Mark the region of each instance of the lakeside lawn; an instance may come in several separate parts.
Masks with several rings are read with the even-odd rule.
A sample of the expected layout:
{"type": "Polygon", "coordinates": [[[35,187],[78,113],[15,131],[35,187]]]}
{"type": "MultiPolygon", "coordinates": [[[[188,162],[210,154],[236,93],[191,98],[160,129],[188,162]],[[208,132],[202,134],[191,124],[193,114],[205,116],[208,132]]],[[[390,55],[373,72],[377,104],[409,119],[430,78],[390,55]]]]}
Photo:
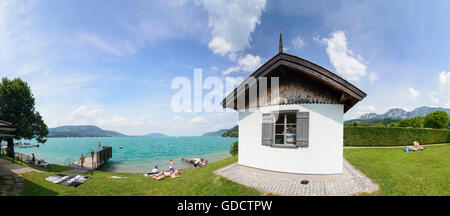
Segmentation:
{"type": "MultiPolygon", "coordinates": [[[[124,174],[99,171],[94,171],[92,178],[79,187],[72,187],[64,186],[45,181],[45,178],[54,173],[24,173],[25,181],[24,189],[21,195],[85,196],[117,196],[154,195],[158,196],[179,195],[195,196],[200,195],[237,195],[241,196],[250,195],[266,195],[258,191],[238,184],[221,177],[216,176],[213,171],[237,161],[237,156],[211,163],[206,167],[184,171],[181,178],[174,179],[170,178],[159,181],[146,177],[141,174],[124,174]],[[106,177],[113,175],[123,177],[123,179],[111,179],[106,177]]],[[[344,149],[344,157],[353,165],[380,186],[380,190],[366,195],[386,195],[390,196],[403,195],[450,195],[450,144],[441,146],[427,146],[425,151],[411,152],[404,152],[399,148],[385,148],[375,149],[371,148],[351,149],[344,149]]],[[[85,176],[91,176],[89,172],[85,176]]]]}
{"type": "MultiPolygon", "coordinates": [[[[64,186],[45,181],[46,178],[54,173],[23,173],[25,180],[24,189],[21,195],[34,196],[48,195],[55,196],[124,196],[154,195],[159,196],[181,195],[196,196],[209,195],[213,196],[224,195],[238,195],[242,196],[249,195],[265,195],[253,189],[238,184],[221,177],[215,175],[213,171],[237,161],[237,157],[231,157],[220,161],[212,163],[203,168],[186,170],[182,172],[182,177],[174,179],[169,178],[158,181],[149,177],[145,177],[141,174],[130,174],[114,173],[99,171],[94,171],[92,178],[81,185],[77,187],[64,186]],[[123,177],[122,179],[111,179],[106,177],[113,175],[123,177]]],[[[89,171],[85,176],[91,176],[89,171]]]]}
{"type": "Polygon", "coordinates": [[[380,186],[380,190],[367,195],[405,196],[435,195],[440,196],[450,196],[450,145],[443,145],[441,146],[429,146],[424,150],[416,152],[403,152],[401,148],[357,149],[344,149],[344,157],[354,166],[380,186]]]}

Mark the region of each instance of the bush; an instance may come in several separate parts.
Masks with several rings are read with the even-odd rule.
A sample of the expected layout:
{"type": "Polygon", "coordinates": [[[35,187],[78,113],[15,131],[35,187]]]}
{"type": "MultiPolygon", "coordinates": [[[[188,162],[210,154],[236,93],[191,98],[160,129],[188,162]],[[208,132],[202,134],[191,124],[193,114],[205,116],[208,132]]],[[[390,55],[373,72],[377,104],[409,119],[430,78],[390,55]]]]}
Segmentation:
{"type": "Polygon", "coordinates": [[[446,143],[450,142],[450,130],[444,129],[428,129],[406,128],[380,127],[344,127],[344,146],[393,146],[412,145],[413,141],[417,141],[421,144],[446,143]]]}
{"type": "Polygon", "coordinates": [[[234,142],[234,143],[230,149],[230,153],[233,157],[234,156],[238,154],[238,141],[234,142]]]}

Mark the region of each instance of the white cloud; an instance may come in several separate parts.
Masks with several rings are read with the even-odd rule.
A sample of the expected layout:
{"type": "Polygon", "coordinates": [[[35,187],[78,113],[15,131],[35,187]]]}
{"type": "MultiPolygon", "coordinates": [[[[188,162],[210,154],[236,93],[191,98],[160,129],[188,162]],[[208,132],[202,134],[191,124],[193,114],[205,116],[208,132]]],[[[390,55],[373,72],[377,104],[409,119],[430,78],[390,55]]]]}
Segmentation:
{"type": "Polygon", "coordinates": [[[195,123],[203,123],[207,122],[207,119],[204,117],[199,116],[195,117],[188,122],[195,123]]]}
{"type": "Polygon", "coordinates": [[[342,75],[346,78],[352,81],[358,81],[367,74],[366,69],[366,65],[361,62],[361,56],[358,61],[354,56],[353,51],[347,47],[347,39],[343,31],[335,31],[331,36],[331,38],[322,38],[321,43],[326,45],[327,47],[326,51],[329,56],[330,61],[333,65],[338,73],[342,75]]]}
{"type": "Polygon", "coordinates": [[[67,118],[68,121],[73,121],[79,119],[95,118],[101,111],[101,109],[96,109],[90,110],[86,107],[88,106],[82,106],[80,107],[71,113],[69,115],[67,118]]]}
{"type": "Polygon", "coordinates": [[[233,50],[232,45],[223,38],[221,37],[216,36],[209,42],[208,46],[212,51],[213,49],[213,53],[218,54],[224,55],[232,51],[233,50]]]}
{"type": "Polygon", "coordinates": [[[416,99],[420,96],[421,92],[417,90],[412,88],[408,88],[408,91],[410,95],[413,99],[416,99]]]}
{"type": "Polygon", "coordinates": [[[373,72],[369,73],[369,79],[370,83],[374,83],[378,78],[378,76],[376,72],[373,72]]]}
{"type": "Polygon", "coordinates": [[[261,60],[260,56],[254,56],[250,54],[248,54],[238,59],[238,64],[237,66],[233,66],[229,68],[222,72],[223,75],[226,75],[235,72],[240,71],[249,72],[253,72],[260,67],[262,63],[262,58],[261,60]]]}
{"type": "Polygon", "coordinates": [[[213,52],[223,55],[227,54],[227,53],[240,51],[249,46],[251,33],[255,30],[256,25],[260,24],[260,17],[266,5],[266,0],[248,0],[244,1],[236,0],[227,1],[223,0],[202,0],[203,7],[207,11],[209,19],[209,25],[212,29],[212,39],[208,45],[213,52]]]}
{"type": "Polygon", "coordinates": [[[137,48],[132,43],[125,41],[119,41],[109,42],[97,35],[88,33],[79,33],[78,36],[78,40],[82,43],[87,43],[107,53],[118,56],[122,56],[126,54],[131,54],[135,53],[137,48]]]}
{"type": "Polygon", "coordinates": [[[306,44],[303,39],[299,36],[298,36],[294,38],[291,42],[293,46],[294,49],[299,49],[305,46],[306,44]]]}
{"type": "Polygon", "coordinates": [[[124,117],[117,115],[114,116],[110,118],[101,118],[96,120],[96,122],[99,126],[116,127],[120,127],[129,125],[130,123],[128,119],[124,117]]]}
{"type": "Polygon", "coordinates": [[[450,70],[449,72],[443,71],[439,74],[439,84],[441,89],[446,90],[448,91],[446,92],[450,92],[450,70]]]}
{"type": "Polygon", "coordinates": [[[177,115],[172,118],[176,121],[185,121],[183,120],[185,119],[180,116],[177,115]]]}
{"type": "Polygon", "coordinates": [[[439,103],[439,99],[432,95],[431,94],[430,99],[433,104],[438,104],[439,103]]]}

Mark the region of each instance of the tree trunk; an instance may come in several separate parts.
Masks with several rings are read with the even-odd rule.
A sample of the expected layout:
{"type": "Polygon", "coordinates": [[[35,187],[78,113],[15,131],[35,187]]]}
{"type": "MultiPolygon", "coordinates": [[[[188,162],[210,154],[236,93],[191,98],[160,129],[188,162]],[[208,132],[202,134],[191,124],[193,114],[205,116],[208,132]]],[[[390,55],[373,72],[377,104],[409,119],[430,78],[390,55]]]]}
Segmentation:
{"type": "Polygon", "coordinates": [[[12,138],[7,138],[7,156],[8,156],[14,159],[14,147],[13,138],[11,137],[12,138]]]}

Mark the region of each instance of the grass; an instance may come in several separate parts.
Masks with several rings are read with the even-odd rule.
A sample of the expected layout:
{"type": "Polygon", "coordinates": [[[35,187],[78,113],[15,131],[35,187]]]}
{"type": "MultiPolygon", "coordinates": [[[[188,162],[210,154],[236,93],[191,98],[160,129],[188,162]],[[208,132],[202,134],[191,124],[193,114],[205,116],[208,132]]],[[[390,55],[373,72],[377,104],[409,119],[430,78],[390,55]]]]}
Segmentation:
{"type": "Polygon", "coordinates": [[[24,189],[21,195],[28,195],[39,196],[43,195],[62,196],[134,196],[146,195],[167,196],[179,195],[196,196],[208,195],[212,196],[225,195],[264,195],[263,193],[247,187],[238,184],[219,176],[215,175],[213,171],[237,161],[237,157],[231,157],[220,161],[212,163],[205,167],[198,169],[186,170],[182,172],[182,177],[173,179],[169,178],[159,181],[154,180],[150,177],[145,177],[141,174],[128,174],[114,173],[99,171],[95,171],[92,177],[88,171],[85,175],[93,178],[81,185],[77,187],[64,186],[45,181],[45,178],[55,173],[42,173],[32,172],[23,174],[25,180],[24,189]],[[123,177],[122,179],[112,179],[107,177],[113,175],[123,177]]]}
{"type": "MultiPolygon", "coordinates": [[[[22,195],[80,196],[133,196],[150,195],[161,196],[184,195],[192,196],[211,195],[266,195],[258,191],[238,184],[216,175],[213,171],[237,161],[237,157],[236,156],[212,163],[207,166],[199,169],[183,171],[181,178],[174,179],[170,178],[158,181],[140,174],[128,174],[97,171],[91,176],[89,172],[84,175],[93,177],[77,188],[64,186],[45,181],[46,177],[53,175],[56,171],[49,173],[24,173],[25,183],[22,195]],[[113,175],[123,177],[122,179],[106,178],[113,175]]],[[[412,152],[404,152],[399,148],[378,148],[344,149],[344,157],[353,165],[380,186],[380,190],[366,195],[386,195],[390,196],[421,195],[441,195],[446,196],[450,195],[450,145],[428,146],[424,151],[412,152]]]]}
{"type": "MultiPolygon", "coordinates": [[[[69,167],[57,165],[55,164],[50,164],[47,166],[40,166],[32,165],[23,160],[22,161],[20,160],[15,159],[14,162],[20,165],[27,167],[43,170],[50,172],[62,172],[73,169],[69,167]]],[[[1,158],[5,159],[9,161],[12,161],[12,158],[3,154],[2,153],[1,158]]]]}
{"type": "Polygon", "coordinates": [[[380,186],[380,190],[367,195],[407,196],[435,195],[442,196],[450,196],[450,145],[444,145],[442,146],[428,146],[425,150],[416,152],[404,152],[399,148],[360,149],[344,149],[344,157],[354,166],[380,186]]]}

